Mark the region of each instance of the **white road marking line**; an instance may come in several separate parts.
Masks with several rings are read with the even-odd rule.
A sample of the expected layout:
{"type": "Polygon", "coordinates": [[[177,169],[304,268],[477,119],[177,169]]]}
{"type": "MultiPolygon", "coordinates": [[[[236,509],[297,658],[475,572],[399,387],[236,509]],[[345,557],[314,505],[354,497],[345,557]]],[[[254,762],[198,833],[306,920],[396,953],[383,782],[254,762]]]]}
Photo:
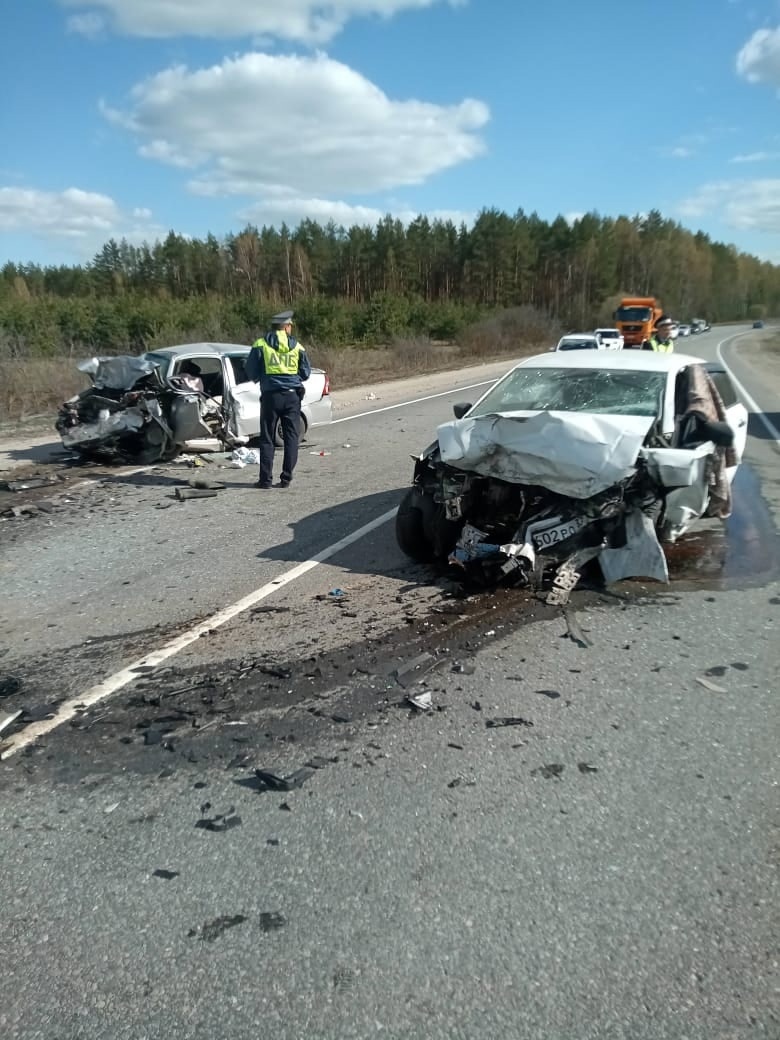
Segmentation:
{"type": "Polygon", "coordinates": [[[76,716],[81,709],[90,707],[108,697],[181,651],[202,636],[221,626],[338,553],[393,518],[398,510],[394,507],[288,571],[186,631],[161,647],[126,666],[78,696],[69,699],[61,704],[55,717],[32,724],[12,738],[0,758],[5,760],[42,736],[76,716]]]}
{"type": "Polygon", "coordinates": [[[721,349],[724,344],[749,334],[742,333],[728,337],[717,344],[716,352],[719,360],[728,371],[735,386],[742,397],[752,411],[763,424],[775,442],[780,442],[780,432],[767,417],[764,411],[738,379],[724,357],[721,349]]]}
{"type": "Polygon", "coordinates": [[[369,411],[331,420],[329,424],[324,424],[325,429],[334,424],[373,415],[411,405],[421,403],[468,390],[490,385],[497,382],[497,378],[438,393],[427,396],[373,409],[369,411]]]}

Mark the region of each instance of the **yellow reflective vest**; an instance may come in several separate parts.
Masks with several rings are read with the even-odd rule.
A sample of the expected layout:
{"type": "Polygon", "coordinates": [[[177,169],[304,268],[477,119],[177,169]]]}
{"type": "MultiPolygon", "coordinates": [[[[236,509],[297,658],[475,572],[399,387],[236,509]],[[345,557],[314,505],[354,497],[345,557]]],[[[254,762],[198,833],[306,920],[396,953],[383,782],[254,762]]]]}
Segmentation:
{"type": "Polygon", "coordinates": [[[652,349],[654,352],[671,353],[674,349],[673,342],[671,339],[667,342],[658,341],[654,335],[649,341],[652,349]]]}

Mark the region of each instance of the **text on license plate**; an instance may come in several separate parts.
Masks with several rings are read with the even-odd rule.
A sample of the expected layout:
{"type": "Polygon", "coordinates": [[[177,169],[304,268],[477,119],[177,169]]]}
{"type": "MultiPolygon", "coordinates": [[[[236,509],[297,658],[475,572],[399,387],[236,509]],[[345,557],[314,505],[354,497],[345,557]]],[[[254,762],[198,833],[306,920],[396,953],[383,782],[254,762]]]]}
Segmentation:
{"type": "Polygon", "coordinates": [[[555,545],[564,541],[589,524],[591,519],[584,517],[577,517],[545,530],[534,533],[533,540],[537,549],[541,549],[555,545]]]}

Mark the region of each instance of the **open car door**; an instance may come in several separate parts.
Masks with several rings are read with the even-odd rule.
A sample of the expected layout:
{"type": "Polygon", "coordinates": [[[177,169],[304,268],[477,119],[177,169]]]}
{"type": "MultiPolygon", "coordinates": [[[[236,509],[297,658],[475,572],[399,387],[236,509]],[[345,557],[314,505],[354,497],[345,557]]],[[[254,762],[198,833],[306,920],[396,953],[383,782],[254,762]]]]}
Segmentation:
{"type": "MultiPolygon", "coordinates": [[[[737,463],[741,462],[746,446],[748,427],[748,413],[746,408],[739,400],[734,385],[728,372],[720,362],[707,362],[706,367],[724,403],[727,421],[734,431],[734,448],[737,458],[737,463]]],[[[736,466],[728,469],[729,479],[733,479],[736,466]]]]}

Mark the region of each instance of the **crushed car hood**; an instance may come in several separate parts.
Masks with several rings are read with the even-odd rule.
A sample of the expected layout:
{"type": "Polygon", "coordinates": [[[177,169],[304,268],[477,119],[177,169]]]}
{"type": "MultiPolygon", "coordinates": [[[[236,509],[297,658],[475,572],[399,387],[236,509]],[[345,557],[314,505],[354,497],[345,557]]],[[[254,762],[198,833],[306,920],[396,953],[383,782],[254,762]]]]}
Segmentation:
{"type": "Polygon", "coordinates": [[[538,485],[555,493],[578,499],[587,499],[609,488],[631,475],[646,437],[655,420],[651,417],[546,411],[537,413],[498,413],[447,422],[438,428],[437,437],[442,461],[456,468],[513,483],[538,485]]]}

